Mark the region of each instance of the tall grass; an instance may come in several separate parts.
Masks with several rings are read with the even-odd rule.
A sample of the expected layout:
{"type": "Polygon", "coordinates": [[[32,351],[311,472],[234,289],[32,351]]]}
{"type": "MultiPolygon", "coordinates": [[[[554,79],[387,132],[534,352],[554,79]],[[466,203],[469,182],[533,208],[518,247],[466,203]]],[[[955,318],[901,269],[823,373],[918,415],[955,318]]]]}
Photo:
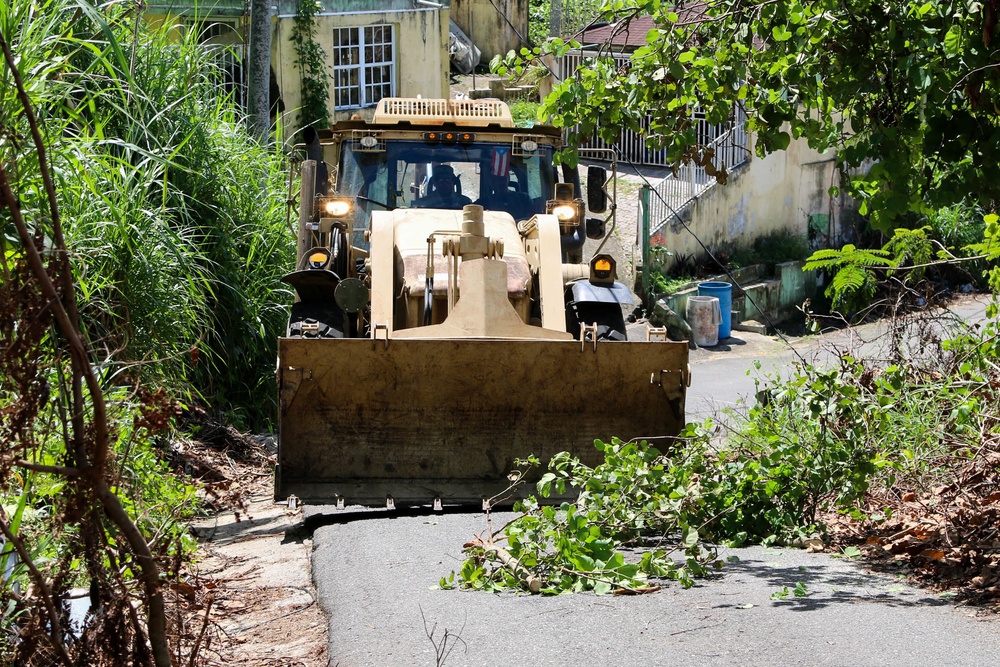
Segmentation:
{"type": "Polygon", "coordinates": [[[113,5],[96,8],[63,0],[53,0],[36,6],[25,3],[9,6],[0,21],[22,33],[15,39],[31,77],[36,103],[47,117],[61,205],[89,330],[110,364],[126,375],[162,383],[201,399],[212,412],[246,427],[266,427],[275,413],[271,380],[276,338],[283,330],[291,294],[279,278],[291,266],[294,244],[284,218],[285,160],[250,138],[231,99],[220,94],[212,57],[181,31],[167,27],[151,32],[142,27],[133,43],[134,17],[113,5]]]}

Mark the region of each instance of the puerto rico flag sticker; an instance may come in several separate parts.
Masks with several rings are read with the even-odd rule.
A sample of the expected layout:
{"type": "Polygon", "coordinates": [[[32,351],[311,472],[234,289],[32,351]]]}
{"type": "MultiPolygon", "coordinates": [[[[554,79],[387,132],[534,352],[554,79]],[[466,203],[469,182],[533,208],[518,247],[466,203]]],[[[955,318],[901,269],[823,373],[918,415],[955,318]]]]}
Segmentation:
{"type": "Polygon", "coordinates": [[[494,176],[505,176],[509,173],[510,165],[511,149],[508,147],[495,147],[493,150],[491,164],[491,174],[494,176]]]}

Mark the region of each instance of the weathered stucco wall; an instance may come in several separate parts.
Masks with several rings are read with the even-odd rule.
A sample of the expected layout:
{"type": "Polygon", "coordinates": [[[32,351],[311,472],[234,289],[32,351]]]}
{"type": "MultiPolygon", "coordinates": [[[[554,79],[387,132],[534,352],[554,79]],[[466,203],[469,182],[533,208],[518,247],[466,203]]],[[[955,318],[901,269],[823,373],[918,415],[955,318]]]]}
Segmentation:
{"type": "MultiPolygon", "coordinates": [[[[829,195],[830,187],[840,185],[833,151],[822,154],[809,148],[805,140],[796,140],[785,150],[770,155],[762,159],[754,157],[749,163],[732,173],[726,185],[716,185],[703,194],[691,207],[687,225],[701,241],[711,248],[751,245],[756,238],[783,231],[808,236],[811,215],[814,222],[828,220],[835,228],[840,219],[841,201],[829,195]]],[[[675,254],[699,256],[705,254],[694,237],[682,224],[675,222],[664,230],[664,246],[675,254]]],[[[814,244],[826,247],[826,239],[817,239],[814,244]]]]}
{"type": "MultiPolygon", "coordinates": [[[[391,24],[395,26],[396,95],[403,97],[449,97],[449,86],[447,49],[448,41],[448,10],[419,9],[417,10],[344,13],[317,16],[316,41],[327,55],[327,61],[332,64],[333,40],[334,28],[380,24],[391,24]]],[[[272,62],[284,106],[286,127],[297,128],[301,80],[294,47],[290,38],[295,20],[280,15],[276,22],[272,50],[272,62]]],[[[332,119],[348,119],[354,112],[370,119],[375,107],[341,110],[335,109],[331,83],[328,106],[332,119]]]]}
{"type": "Polygon", "coordinates": [[[481,63],[487,64],[497,53],[504,54],[510,50],[518,48],[522,45],[517,33],[527,37],[529,0],[467,0],[451,0],[451,17],[473,41],[482,53],[481,63]],[[515,32],[504,18],[504,14],[517,31],[515,32]]]}

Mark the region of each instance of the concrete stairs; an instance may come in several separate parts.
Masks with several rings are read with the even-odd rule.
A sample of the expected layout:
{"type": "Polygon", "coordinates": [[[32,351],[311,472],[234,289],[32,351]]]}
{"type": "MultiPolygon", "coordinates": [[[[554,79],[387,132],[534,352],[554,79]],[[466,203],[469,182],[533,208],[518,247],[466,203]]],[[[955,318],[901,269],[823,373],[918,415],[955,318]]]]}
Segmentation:
{"type": "MultiPolygon", "coordinates": [[[[760,264],[732,270],[732,279],[727,275],[715,276],[704,280],[732,283],[735,279],[732,298],[732,322],[734,331],[744,330],[759,333],[768,333],[770,326],[792,318],[805,299],[812,297],[816,290],[816,276],[814,272],[802,270],[803,261],[790,261],[771,266],[760,264]]],[[[670,309],[682,316],[685,312],[687,297],[698,294],[698,281],[691,283],[673,294],[655,299],[663,298],[670,309]]]]}

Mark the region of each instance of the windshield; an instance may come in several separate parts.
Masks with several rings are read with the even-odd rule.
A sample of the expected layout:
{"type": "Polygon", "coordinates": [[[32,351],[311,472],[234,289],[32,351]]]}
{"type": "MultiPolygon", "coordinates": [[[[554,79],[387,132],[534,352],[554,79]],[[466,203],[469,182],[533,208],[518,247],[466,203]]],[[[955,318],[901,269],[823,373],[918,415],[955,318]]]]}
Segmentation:
{"type": "Polygon", "coordinates": [[[390,210],[398,208],[436,208],[457,210],[470,203],[482,205],[487,210],[506,211],[517,221],[527,219],[537,213],[545,213],[545,201],[552,198],[555,179],[551,146],[541,146],[530,156],[514,155],[511,143],[429,144],[421,141],[389,140],[382,151],[355,150],[351,142],[345,142],[338,177],[339,194],[357,196],[358,209],[355,221],[356,229],[368,228],[371,210],[390,210]]]}

